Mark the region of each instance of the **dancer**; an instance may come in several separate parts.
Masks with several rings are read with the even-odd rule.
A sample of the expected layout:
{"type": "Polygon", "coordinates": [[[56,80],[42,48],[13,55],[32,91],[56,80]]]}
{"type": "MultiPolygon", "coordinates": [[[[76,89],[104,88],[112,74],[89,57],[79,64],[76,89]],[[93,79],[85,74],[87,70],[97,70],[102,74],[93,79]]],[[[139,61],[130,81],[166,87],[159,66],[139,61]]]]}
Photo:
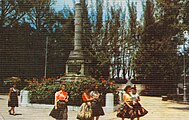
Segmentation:
{"type": "Polygon", "coordinates": [[[93,112],[92,114],[91,102],[95,99],[91,97],[90,96],[90,90],[88,86],[87,85],[84,89],[84,91],[82,95],[82,100],[83,102],[80,109],[79,113],[77,115],[77,119],[82,120],[93,120],[93,114],[92,116],[93,112]]]}
{"type": "Polygon", "coordinates": [[[68,118],[68,110],[67,105],[68,99],[69,97],[67,92],[65,92],[66,86],[67,85],[63,84],[62,83],[61,90],[55,93],[55,100],[54,107],[50,114],[50,116],[51,116],[57,120],[67,120],[68,118]]]}
{"type": "Polygon", "coordinates": [[[123,118],[121,119],[124,120],[126,118],[131,118],[129,119],[134,120],[134,116],[133,105],[132,97],[130,93],[131,91],[131,86],[127,85],[129,86],[126,86],[124,90],[125,92],[123,95],[123,99],[124,103],[123,108],[118,112],[117,117],[123,118]]]}
{"type": "Polygon", "coordinates": [[[140,101],[140,97],[138,93],[137,92],[136,86],[132,88],[132,94],[131,94],[133,102],[134,116],[136,118],[138,119],[136,120],[140,120],[140,116],[141,117],[147,114],[149,112],[143,108],[139,102],[140,101]]]}
{"type": "Polygon", "coordinates": [[[9,109],[9,114],[12,115],[16,115],[15,112],[15,107],[18,107],[18,92],[19,92],[17,88],[16,90],[16,85],[14,82],[13,87],[10,88],[8,96],[8,107],[11,107],[10,111],[9,109]]]}
{"type": "Polygon", "coordinates": [[[96,120],[99,120],[99,117],[105,114],[104,113],[101,103],[100,98],[100,93],[98,91],[98,85],[95,85],[95,87],[93,91],[91,91],[90,95],[94,100],[92,102],[92,109],[93,117],[96,117],[96,120]]]}

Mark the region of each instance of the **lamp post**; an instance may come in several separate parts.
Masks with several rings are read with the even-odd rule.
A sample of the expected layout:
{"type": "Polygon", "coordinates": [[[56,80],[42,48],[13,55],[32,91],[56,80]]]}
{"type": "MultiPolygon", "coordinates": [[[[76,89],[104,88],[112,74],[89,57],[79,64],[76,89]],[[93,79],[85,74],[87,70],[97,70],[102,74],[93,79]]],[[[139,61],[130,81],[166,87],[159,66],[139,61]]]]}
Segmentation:
{"type": "MultiPolygon", "coordinates": [[[[178,36],[177,35],[173,37],[173,40],[178,39],[176,40],[181,39],[183,41],[183,45],[176,45],[180,47],[176,49],[180,51],[178,52],[184,53],[182,54],[183,56],[183,102],[187,102],[187,88],[186,73],[186,43],[189,39],[189,36],[188,31],[184,31],[183,34],[184,35],[178,36]]],[[[188,46],[187,47],[188,49],[188,46]]]]}
{"type": "Polygon", "coordinates": [[[186,43],[189,39],[188,31],[185,31],[183,32],[184,36],[184,45],[183,43],[184,56],[183,60],[185,61],[183,61],[184,65],[184,75],[183,88],[184,94],[183,98],[183,102],[187,102],[187,88],[186,75],[186,49],[185,45],[186,43]]]}
{"type": "Polygon", "coordinates": [[[185,50],[186,52],[185,47],[185,41],[183,45],[184,51],[184,57],[183,55],[184,59],[183,57],[184,62],[183,60],[184,66],[184,75],[183,88],[184,94],[183,98],[183,102],[187,102],[187,95],[186,91],[187,91],[186,78],[186,57],[185,50]]]}
{"type": "Polygon", "coordinates": [[[48,37],[47,35],[46,40],[45,53],[45,67],[44,76],[46,79],[47,75],[47,64],[48,60],[47,62],[48,58],[48,37]]]}

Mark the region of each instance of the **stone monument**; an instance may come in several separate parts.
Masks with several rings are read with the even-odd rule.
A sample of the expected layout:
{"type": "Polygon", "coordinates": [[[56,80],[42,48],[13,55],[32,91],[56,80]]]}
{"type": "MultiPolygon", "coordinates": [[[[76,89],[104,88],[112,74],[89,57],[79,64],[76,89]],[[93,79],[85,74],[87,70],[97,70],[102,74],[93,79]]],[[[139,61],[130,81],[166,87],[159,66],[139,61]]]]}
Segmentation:
{"type": "Polygon", "coordinates": [[[82,5],[80,1],[81,0],[77,0],[75,4],[75,28],[74,43],[74,47],[73,51],[71,51],[68,59],[66,65],[66,76],[69,77],[83,77],[87,75],[88,75],[88,65],[89,61],[85,54],[83,53],[85,53],[82,48],[82,44],[83,28],[83,10],[82,5]]]}

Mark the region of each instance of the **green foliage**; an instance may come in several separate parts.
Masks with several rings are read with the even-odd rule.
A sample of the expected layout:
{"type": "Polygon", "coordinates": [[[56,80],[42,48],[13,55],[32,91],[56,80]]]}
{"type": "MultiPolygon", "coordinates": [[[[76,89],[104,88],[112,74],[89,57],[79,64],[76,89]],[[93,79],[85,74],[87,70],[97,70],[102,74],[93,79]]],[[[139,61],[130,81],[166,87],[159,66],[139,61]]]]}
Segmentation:
{"type": "Polygon", "coordinates": [[[145,83],[147,87],[146,92],[148,95],[165,95],[171,93],[176,93],[176,86],[181,76],[182,71],[182,67],[180,67],[182,63],[180,58],[177,54],[177,47],[178,41],[173,41],[172,38],[175,35],[181,30],[179,23],[179,19],[177,19],[179,14],[179,8],[180,4],[179,4],[178,0],[173,1],[169,0],[157,0],[157,7],[156,11],[159,16],[159,17],[155,18],[157,19],[156,23],[154,20],[154,12],[153,3],[151,2],[147,2],[146,4],[144,20],[145,27],[141,41],[139,50],[136,55],[135,64],[137,79],[141,80],[143,84],[144,83],[145,83]]]}
{"type": "Polygon", "coordinates": [[[146,30],[148,26],[154,24],[155,20],[154,13],[155,12],[154,8],[154,4],[153,0],[147,0],[144,9],[145,7],[144,14],[144,27],[146,30]]]}
{"type": "Polygon", "coordinates": [[[9,92],[9,90],[12,86],[13,88],[13,84],[16,84],[16,88],[20,90],[21,90],[27,86],[28,86],[27,81],[24,79],[22,79],[18,77],[10,77],[6,78],[1,81],[1,83],[0,87],[1,85],[0,92],[5,93],[9,92]]]}
{"type": "Polygon", "coordinates": [[[2,27],[9,26],[9,27],[13,25],[23,18],[26,13],[27,12],[28,12],[31,7],[29,0],[1,0],[0,3],[0,27],[2,30],[2,27]]]}
{"type": "MultiPolygon", "coordinates": [[[[47,35],[49,36],[48,51],[48,58],[47,75],[55,76],[60,74],[64,72],[64,67],[70,51],[72,50],[73,46],[74,29],[73,14],[69,8],[68,18],[64,17],[65,13],[60,12],[56,13],[52,11],[49,6],[48,8],[44,8],[46,11],[39,11],[44,14],[41,24],[41,31],[39,31],[34,28],[37,24],[30,21],[25,22],[21,21],[17,21],[11,28],[7,26],[0,29],[0,36],[0,45],[1,51],[0,49],[1,59],[0,68],[2,69],[0,73],[0,78],[4,78],[14,76],[18,76],[22,78],[42,77],[44,74],[44,69],[45,47],[45,43],[47,35]],[[44,23],[47,26],[44,29],[44,23]],[[49,30],[51,33],[46,32],[49,30]],[[48,12],[46,9],[50,9],[48,12]]],[[[35,20],[36,14],[30,12],[26,13],[31,15],[29,20],[35,20]]],[[[37,18],[41,18],[39,14],[37,18]]],[[[0,23],[1,21],[3,19],[0,19],[0,23]]],[[[47,3],[44,4],[47,6],[47,3]]]]}
{"type": "MultiPolygon", "coordinates": [[[[173,88],[182,73],[182,57],[177,56],[176,51],[176,46],[180,41],[175,42],[170,39],[179,32],[182,32],[188,28],[189,9],[188,11],[189,1],[173,0],[143,0],[144,5],[144,23],[139,23],[137,16],[136,4],[128,2],[128,6],[123,9],[120,5],[109,6],[108,0],[105,2],[102,0],[96,0],[96,5],[93,6],[93,0],[92,0],[90,9],[87,6],[86,0],[82,0],[84,20],[83,21],[83,48],[92,59],[91,75],[96,78],[102,75],[106,78],[110,77],[109,73],[112,73],[113,78],[117,74],[118,78],[122,68],[123,72],[123,78],[126,79],[126,72],[130,76],[133,71],[137,73],[137,78],[144,83],[149,83],[149,90],[153,93],[156,88],[160,86],[160,90],[167,92],[169,92],[169,89],[164,90],[163,88],[173,88]],[[106,8],[102,8],[104,3],[106,3],[106,8]],[[108,71],[110,67],[112,67],[112,71],[108,71]],[[157,86],[151,87],[154,85],[159,85],[157,86]]],[[[62,11],[56,12],[52,6],[54,0],[40,0],[36,1],[26,0],[1,0],[0,5],[0,49],[1,59],[0,68],[2,69],[0,73],[0,78],[5,78],[11,76],[30,77],[40,77],[44,75],[45,40],[47,35],[49,36],[48,53],[47,75],[54,76],[64,72],[65,64],[70,52],[73,48],[74,32],[74,12],[68,7],[64,7],[62,11]]],[[[52,86],[46,89],[51,90],[50,96],[43,96],[48,98],[46,102],[50,102],[54,93],[53,88],[58,89],[58,86],[52,86]]],[[[74,97],[71,97],[70,101],[75,101],[71,99],[79,97],[81,95],[75,94],[81,89],[69,87],[69,90],[73,92],[74,97]]],[[[48,93],[49,92],[45,91],[47,86],[36,83],[33,90],[35,93],[35,88],[48,93]]],[[[42,98],[35,98],[34,102],[42,98]]],[[[157,93],[161,93],[157,89],[157,93]]]]}
{"type": "Polygon", "coordinates": [[[53,14],[51,13],[53,12],[51,8],[52,2],[52,0],[39,0],[37,1],[30,1],[30,3],[32,7],[32,10],[31,8],[30,12],[27,13],[28,17],[28,21],[33,25],[38,32],[45,28],[45,26],[48,26],[48,28],[51,22],[47,22],[53,14]]]}
{"type": "MultiPolygon", "coordinates": [[[[68,92],[69,96],[69,100],[68,104],[71,105],[75,105],[79,106],[82,102],[82,98],[81,97],[85,86],[90,86],[90,88],[93,88],[97,83],[99,86],[99,90],[102,94],[103,92],[103,97],[106,93],[110,92],[114,93],[115,97],[115,103],[118,103],[119,97],[118,98],[117,88],[114,84],[113,81],[106,81],[100,82],[95,80],[87,79],[88,80],[83,80],[72,82],[64,82],[66,85],[66,91],[68,92]]],[[[38,103],[49,104],[53,104],[54,102],[54,95],[56,91],[58,91],[61,85],[62,84],[53,84],[53,80],[47,80],[40,83],[38,82],[34,82],[24,89],[31,91],[29,92],[30,102],[33,103],[38,103]]]]}

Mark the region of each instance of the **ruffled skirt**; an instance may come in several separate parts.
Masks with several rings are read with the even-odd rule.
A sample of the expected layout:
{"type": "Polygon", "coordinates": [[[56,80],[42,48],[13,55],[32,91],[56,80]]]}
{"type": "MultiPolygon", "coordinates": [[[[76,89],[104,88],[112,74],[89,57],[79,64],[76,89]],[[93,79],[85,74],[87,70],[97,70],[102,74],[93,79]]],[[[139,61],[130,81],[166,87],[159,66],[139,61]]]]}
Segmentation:
{"type": "Polygon", "coordinates": [[[117,117],[124,118],[134,118],[134,113],[133,115],[134,111],[134,110],[130,108],[129,109],[129,105],[128,107],[125,103],[124,105],[122,105],[121,109],[120,107],[118,114],[117,112],[117,117]]]}
{"type": "Polygon", "coordinates": [[[135,103],[137,104],[133,105],[134,113],[134,117],[136,118],[141,117],[147,114],[149,112],[143,107],[142,107],[140,103],[135,103]]]}
{"type": "Polygon", "coordinates": [[[138,118],[143,116],[147,114],[149,112],[147,110],[142,107],[140,103],[138,103],[134,105],[130,105],[134,108],[133,109],[129,108],[130,107],[125,104],[121,106],[123,107],[120,108],[118,114],[117,112],[117,117],[124,118],[138,118]]]}
{"type": "Polygon", "coordinates": [[[82,103],[82,105],[81,105],[79,113],[78,113],[76,118],[80,120],[92,120],[93,115],[92,114],[91,102],[84,102],[86,103],[82,103]]]}
{"type": "Polygon", "coordinates": [[[67,106],[63,109],[57,109],[53,108],[49,115],[50,116],[58,120],[67,120],[68,118],[68,110],[67,106]]]}

